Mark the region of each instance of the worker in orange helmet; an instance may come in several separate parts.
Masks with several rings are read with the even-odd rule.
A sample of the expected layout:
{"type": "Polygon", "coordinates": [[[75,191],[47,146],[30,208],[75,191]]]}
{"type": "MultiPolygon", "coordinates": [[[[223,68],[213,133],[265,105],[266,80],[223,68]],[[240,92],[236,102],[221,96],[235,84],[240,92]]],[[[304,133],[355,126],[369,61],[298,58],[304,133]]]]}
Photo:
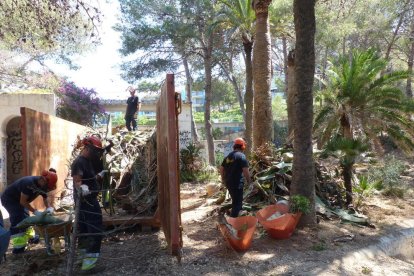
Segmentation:
{"type": "Polygon", "coordinates": [[[16,228],[16,225],[29,216],[28,211],[32,212],[35,215],[40,215],[42,212],[33,208],[30,203],[39,196],[42,196],[48,213],[53,213],[54,209],[49,204],[47,198],[47,193],[56,189],[56,184],[58,179],[55,169],[50,169],[49,171],[45,170],[42,172],[40,176],[28,176],[20,178],[7,187],[1,197],[1,202],[2,204],[8,212],[11,226],[10,228],[11,240],[13,244],[13,253],[16,254],[24,252],[28,242],[32,243],[36,243],[39,241],[39,237],[35,235],[34,229],[31,227],[24,229],[16,228]]]}
{"type": "Polygon", "coordinates": [[[106,171],[96,172],[94,164],[100,160],[104,151],[100,138],[96,136],[89,136],[82,140],[83,147],[78,157],[73,162],[71,166],[71,174],[73,179],[75,202],[79,202],[79,233],[83,234],[78,240],[79,248],[82,255],[82,271],[88,271],[95,267],[100,255],[103,228],[102,221],[102,212],[97,198],[99,190],[98,180],[103,177],[106,171]]]}
{"type": "Polygon", "coordinates": [[[226,156],[223,161],[219,169],[221,175],[222,183],[224,183],[229,192],[232,199],[232,204],[231,217],[238,217],[241,210],[242,210],[243,194],[243,188],[244,184],[243,175],[246,180],[249,184],[251,181],[249,171],[249,165],[244,152],[246,145],[245,141],[241,138],[235,138],[233,146],[233,151],[226,156]]]}

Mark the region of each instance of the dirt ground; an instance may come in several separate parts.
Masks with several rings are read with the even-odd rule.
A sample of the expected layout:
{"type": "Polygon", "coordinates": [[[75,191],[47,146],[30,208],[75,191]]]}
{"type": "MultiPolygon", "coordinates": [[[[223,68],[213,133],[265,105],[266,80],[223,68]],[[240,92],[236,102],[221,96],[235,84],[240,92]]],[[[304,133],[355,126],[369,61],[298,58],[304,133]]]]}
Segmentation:
{"type": "MultiPolygon", "coordinates": [[[[204,185],[184,184],[181,189],[182,207],[183,243],[181,264],[177,262],[177,258],[169,254],[163,231],[141,231],[118,233],[105,238],[102,247],[102,255],[95,275],[414,275],[414,262],[386,256],[378,256],[374,258],[345,258],[353,252],[377,243],[381,237],[407,227],[405,221],[411,219],[414,209],[414,201],[411,193],[407,194],[404,200],[386,198],[376,194],[364,203],[363,213],[369,216],[376,228],[360,227],[349,224],[341,224],[339,220],[335,219],[329,221],[323,220],[314,228],[297,229],[289,240],[276,240],[269,238],[259,225],[256,231],[251,248],[243,253],[237,253],[228,247],[216,227],[217,215],[208,216],[217,206],[206,204],[206,199],[199,197],[205,194],[204,185]],[[352,241],[334,243],[333,239],[347,234],[355,235],[352,241]]],[[[47,256],[43,241],[23,254],[14,256],[8,252],[7,261],[0,266],[0,275],[64,275],[67,256],[65,253],[53,256],[47,256]]],[[[80,261],[76,265],[76,275],[80,275],[80,261]]]]}

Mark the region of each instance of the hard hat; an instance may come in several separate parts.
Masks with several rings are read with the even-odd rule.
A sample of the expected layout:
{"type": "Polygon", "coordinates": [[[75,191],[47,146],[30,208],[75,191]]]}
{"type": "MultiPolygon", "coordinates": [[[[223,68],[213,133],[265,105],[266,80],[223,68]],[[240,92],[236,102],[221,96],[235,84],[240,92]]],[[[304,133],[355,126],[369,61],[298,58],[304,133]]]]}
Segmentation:
{"type": "Polygon", "coordinates": [[[49,171],[44,170],[41,175],[41,176],[45,178],[47,182],[48,190],[54,190],[56,189],[56,185],[58,178],[56,173],[49,171]]]}
{"type": "Polygon", "coordinates": [[[242,150],[245,150],[246,146],[246,143],[243,138],[236,138],[234,141],[234,145],[240,145],[242,150]]]}
{"type": "Polygon", "coordinates": [[[96,136],[90,135],[92,136],[87,137],[82,140],[82,144],[86,146],[92,146],[99,149],[102,149],[102,143],[100,139],[96,136]]]}

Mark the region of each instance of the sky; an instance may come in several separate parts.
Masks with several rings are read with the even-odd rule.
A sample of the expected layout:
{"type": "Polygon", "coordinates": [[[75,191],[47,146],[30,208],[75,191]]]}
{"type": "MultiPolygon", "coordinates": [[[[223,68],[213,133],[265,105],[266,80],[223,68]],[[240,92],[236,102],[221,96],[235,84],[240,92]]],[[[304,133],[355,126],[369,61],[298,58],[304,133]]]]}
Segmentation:
{"type": "Polygon", "coordinates": [[[123,99],[130,95],[125,91],[130,85],[121,78],[121,71],[119,67],[122,59],[121,54],[117,51],[121,46],[120,34],[111,28],[116,24],[119,13],[119,5],[117,0],[110,0],[108,4],[106,0],[98,0],[103,15],[102,26],[100,33],[102,44],[92,51],[74,59],[75,63],[81,67],[77,70],[69,70],[68,66],[61,64],[51,64],[49,65],[55,73],[68,77],[70,81],[73,81],[77,86],[95,90],[100,98],[109,99],[123,99]]]}

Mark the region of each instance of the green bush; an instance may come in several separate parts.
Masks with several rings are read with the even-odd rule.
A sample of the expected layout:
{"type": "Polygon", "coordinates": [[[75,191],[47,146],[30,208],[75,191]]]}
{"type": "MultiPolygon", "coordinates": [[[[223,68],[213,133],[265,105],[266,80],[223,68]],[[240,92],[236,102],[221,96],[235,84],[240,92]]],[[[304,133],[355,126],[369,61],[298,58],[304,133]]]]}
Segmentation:
{"type": "Polygon", "coordinates": [[[310,212],[310,203],[309,199],[304,196],[300,195],[294,195],[289,198],[289,212],[293,213],[297,213],[300,212],[304,214],[306,214],[310,212]]]}
{"type": "Polygon", "coordinates": [[[405,169],[405,167],[402,161],[397,159],[394,156],[390,155],[385,157],[384,162],[382,166],[373,167],[369,168],[367,174],[368,178],[368,182],[374,183],[374,189],[381,190],[384,195],[388,196],[392,196],[403,197],[405,190],[403,183],[400,176],[405,169]]]}

